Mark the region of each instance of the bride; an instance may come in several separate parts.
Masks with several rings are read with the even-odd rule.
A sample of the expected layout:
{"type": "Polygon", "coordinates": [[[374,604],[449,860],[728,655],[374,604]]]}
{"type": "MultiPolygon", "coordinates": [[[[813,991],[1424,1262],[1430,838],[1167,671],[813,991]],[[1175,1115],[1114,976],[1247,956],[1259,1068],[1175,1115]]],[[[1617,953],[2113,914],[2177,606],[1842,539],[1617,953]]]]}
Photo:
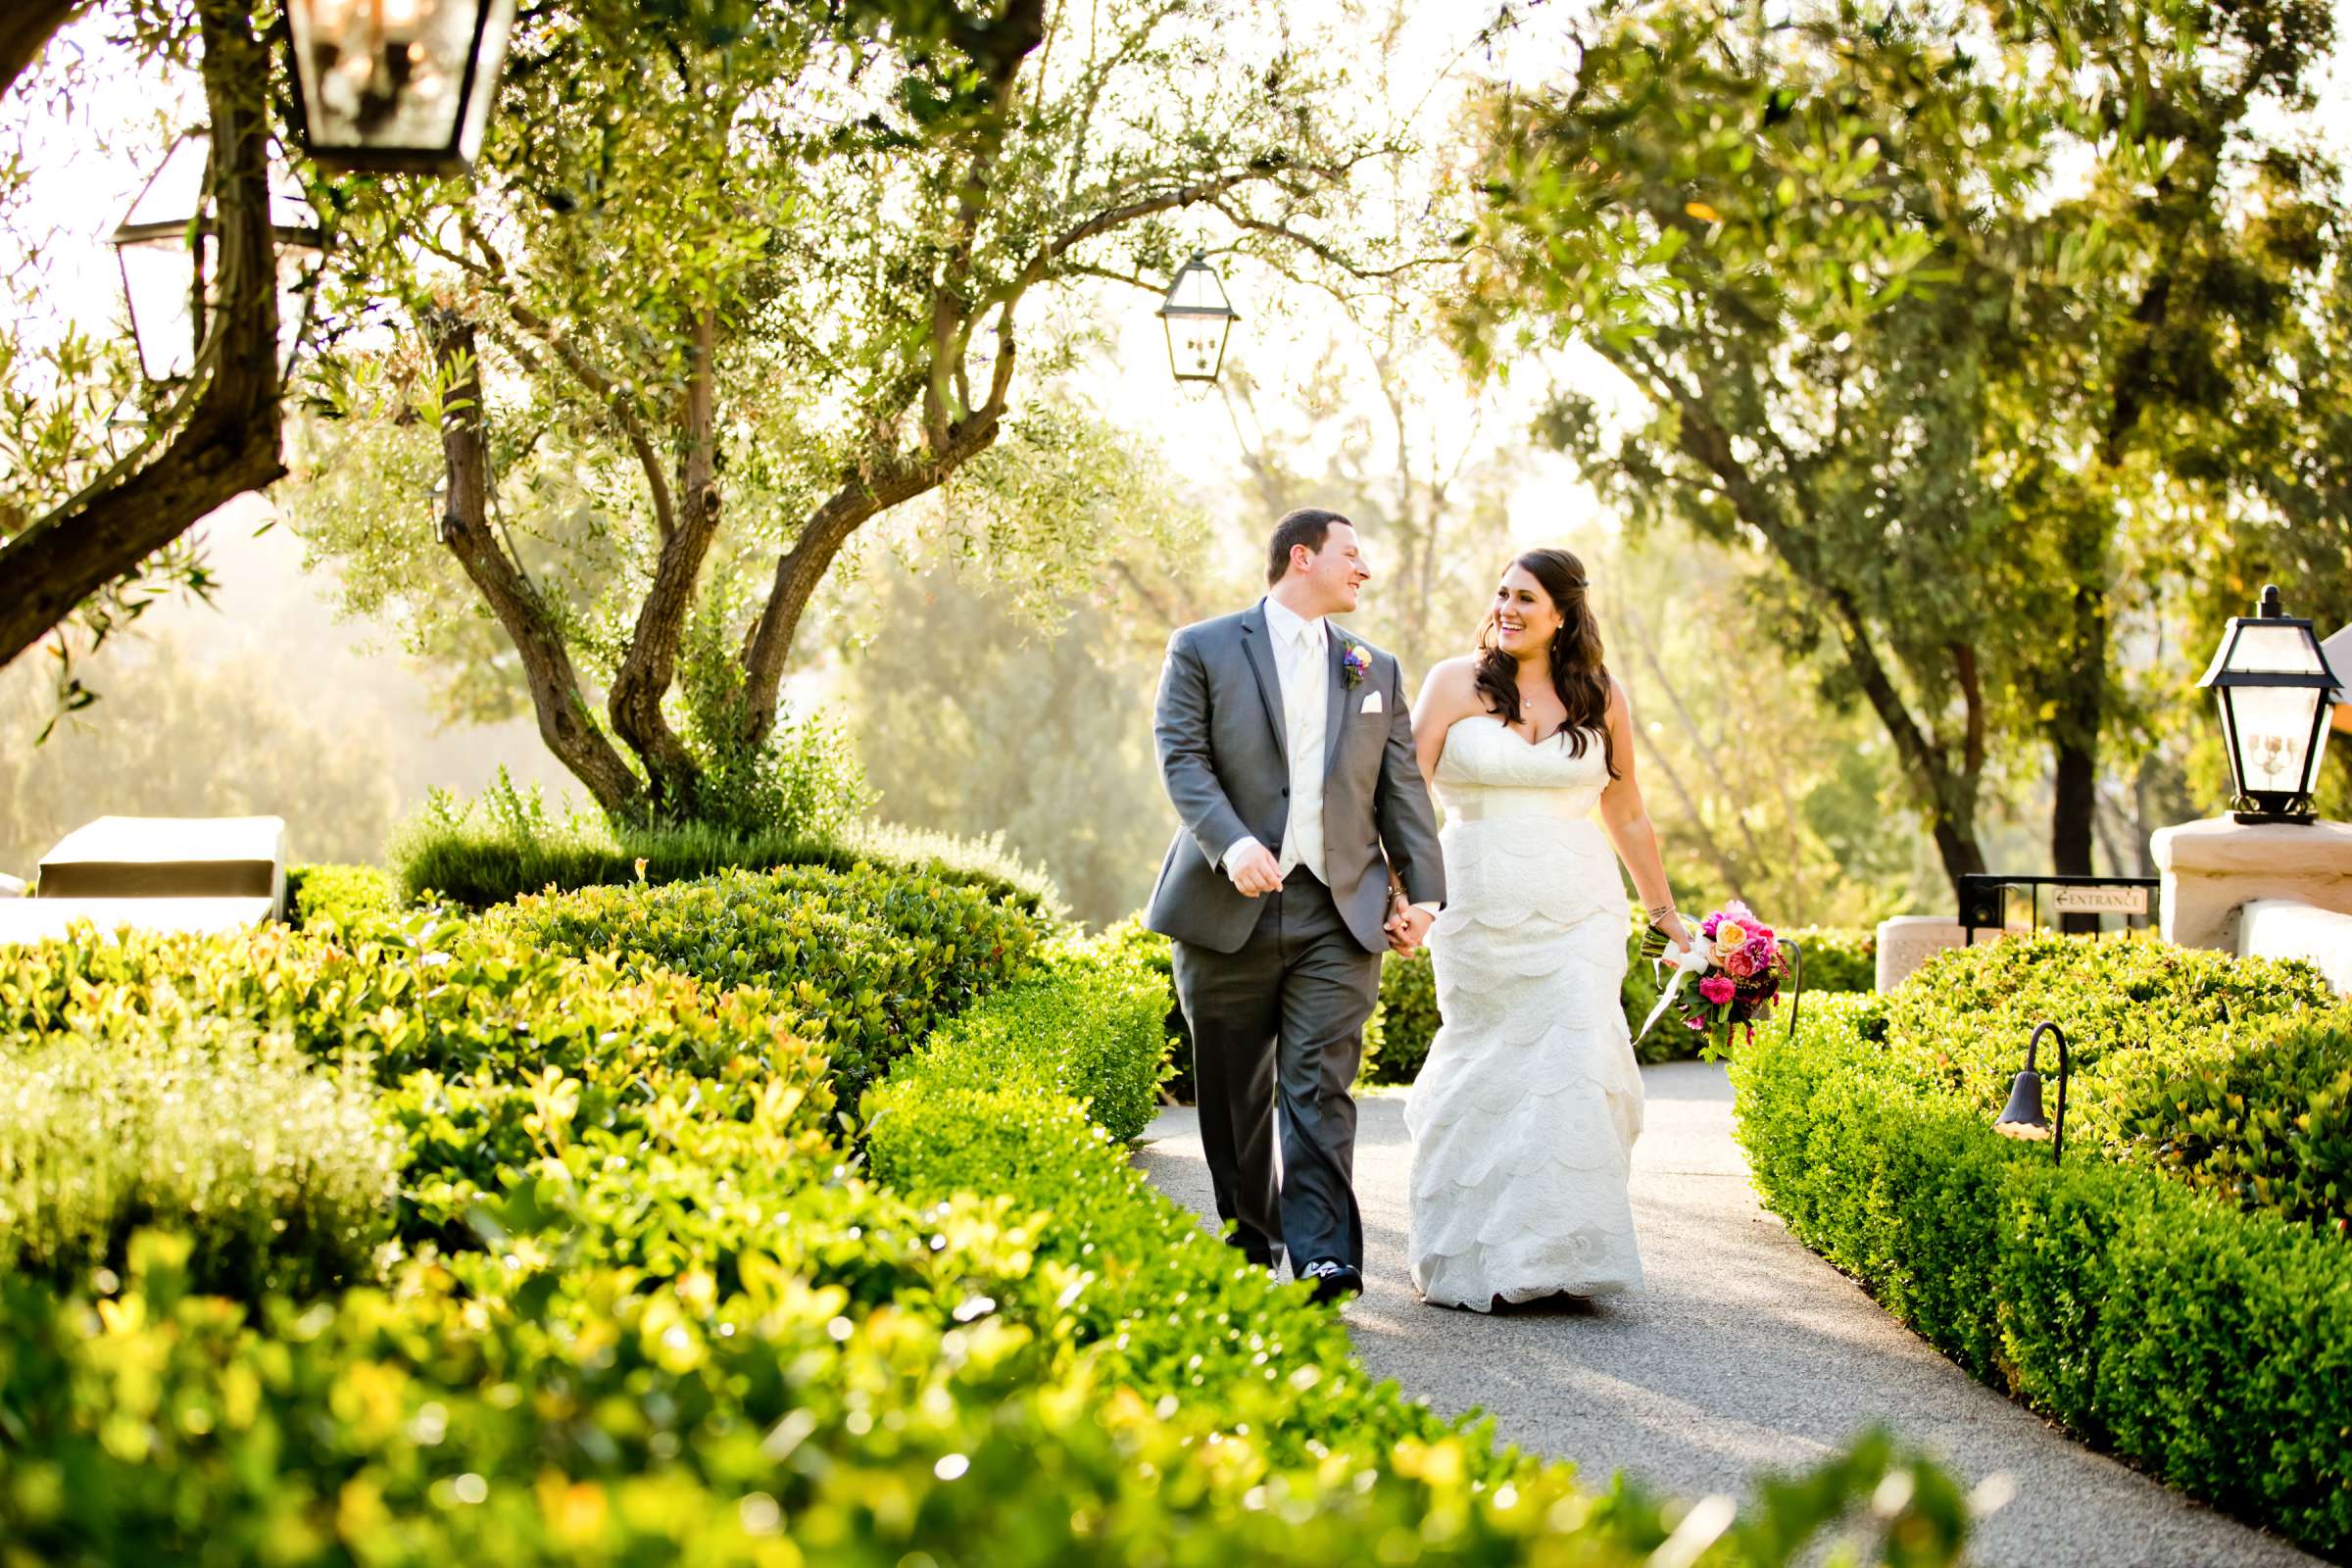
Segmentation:
{"type": "MultiPolygon", "coordinates": [[[[1543,549],[1518,557],[1502,578],[1473,656],[1448,659],[1429,672],[1412,718],[1420,765],[1446,810],[1442,840],[1450,893],[1429,932],[1442,1022],[1405,1111],[1412,1143],[1410,1250],[1412,1277],[1425,1301],[1485,1311],[1558,1295],[1582,1298],[1641,1289],[1642,1273],[1628,1196],[1630,1152],[1642,1121],[1642,1091],[1620,1000],[1629,913],[1617,861],[1622,860],[1652,919],[1676,945],[1688,945],[1636,779],[1627,694],[1607,673],[1580,561],[1565,551],[1543,549]]],[[[1426,919],[1399,905],[1398,920],[1426,919]]]]}

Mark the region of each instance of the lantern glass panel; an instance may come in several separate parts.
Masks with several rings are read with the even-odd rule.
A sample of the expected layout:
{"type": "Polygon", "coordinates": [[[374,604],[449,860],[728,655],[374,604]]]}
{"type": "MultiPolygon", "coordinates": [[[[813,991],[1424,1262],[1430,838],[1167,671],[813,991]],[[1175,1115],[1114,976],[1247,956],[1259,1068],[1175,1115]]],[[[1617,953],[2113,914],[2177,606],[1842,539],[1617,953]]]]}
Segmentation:
{"type": "Polygon", "coordinates": [[[194,314],[197,254],[184,235],[117,243],[117,248],[135,340],[145,375],[157,383],[182,378],[192,371],[199,333],[194,314]]]}
{"type": "Polygon", "coordinates": [[[1215,375],[1220,366],[1224,343],[1230,328],[1230,318],[1169,313],[1166,318],[1172,357],[1178,376],[1189,378],[1209,378],[1215,375]]]}
{"type": "Polygon", "coordinates": [[[179,136],[133,201],[122,223],[122,232],[160,229],[186,230],[204,210],[210,150],[210,136],[200,131],[179,136]]]}
{"type": "Polygon", "coordinates": [[[329,164],[366,163],[354,153],[406,154],[419,167],[462,168],[477,156],[513,21],[514,0],[297,0],[287,8],[306,128],[313,155],[329,164]]]}
{"type": "Polygon", "coordinates": [[[2318,648],[2306,627],[2299,625],[2275,625],[2255,621],[2241,626],[2228,659],[2228,668],[2240,673],[2277,673],[2321,674],[2323,667],[2318,648]]]}
{"type": "Polygon", "coordinates": [[[2241,790],[2246,793],[2305,794],[2312,770],[2315,729],[2323,747],[2327,732],[2317,724],[2322,693],[2310,688],[2277,687],[2237,687],[2230,690],[2226,716],[2234,731],[2234,749],[2242,767],[2241,790]]]}

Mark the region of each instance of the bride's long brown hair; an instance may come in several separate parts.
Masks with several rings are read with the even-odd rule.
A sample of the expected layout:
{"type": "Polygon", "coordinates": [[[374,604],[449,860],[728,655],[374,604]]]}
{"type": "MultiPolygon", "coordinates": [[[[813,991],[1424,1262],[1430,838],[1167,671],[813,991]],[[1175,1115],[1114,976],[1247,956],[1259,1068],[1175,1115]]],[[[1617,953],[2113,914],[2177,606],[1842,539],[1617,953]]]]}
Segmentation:
{"type": "MultiPolygon", "coordinates": [[[[1565,550],[1540,549],[1518,556],[1513,564],[1533,574],[1563,619],[1549,644],[1548,672],[1567,715],[1560,730],[1573,756],[1582,757],[1591,732],[1597,732],[1610,779],[1618,778],[1607,722],[1611,684],[1603,660],[1602,642],[1587,600],[1587,576],[1580,559],[1565,550]]],[[[1498,646],[1495,612],[1490,610],[1479,632],[1475,687],[1491,710],[1514,727],[1522,721],[1517,661],[1498,646]]]]}

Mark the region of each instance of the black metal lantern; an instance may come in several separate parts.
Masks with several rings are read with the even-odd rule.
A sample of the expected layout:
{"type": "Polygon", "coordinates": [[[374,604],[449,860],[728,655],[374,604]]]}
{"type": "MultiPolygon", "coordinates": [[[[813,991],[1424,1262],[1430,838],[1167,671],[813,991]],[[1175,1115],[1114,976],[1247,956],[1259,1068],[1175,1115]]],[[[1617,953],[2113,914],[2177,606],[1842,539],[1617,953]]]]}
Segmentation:
{"type": "Polygon", "coordinates": [[[2199,687],[2216,691],[2233,787],[2235,820],[2247,823],[2310,823],[2312,797],[2330,729],[2331,709],[2340,701],[2341,687],[2314,634],[2312,621],[2284,616],[2276,586],[2264,586],[2257,616],[2233,617],[2199,687]]]}
{"type": "MultiPolygon", "coordinates": [[[[211,136],[206,130],[184,132],[140,191],[110,240],[118,256],[134,339],[145,374],[155,382],[175,381],[189,374],[205,333],[213,277],[216,217],[211,189],[211,136]]],[[[315,210],[281,168],[270,171],[270,220],[281,292],[306,292],[324,240],[315,210]]],[[[296,312],[281,311],[280,346],[289,362],[303,325],[296,312]]]]}
{"type": "Polygon", "coordinates": [[[2065,1034],[2054,1022],[2045,1021],[2037,1025],[2030,1039],[2026,1068],[2015,1076],[2009,1102],[1993,1125],[1996,1133],[2021,1141],[2052,1141],[2054,1164],[2062,1157],[2068,1079],[2071,1067],[2065,1034]],[[2040,1076],[2035,1069],[2036,1048],[2045,1033],[2057,1037],[2059,1056],[2058,1111],[2055,1125],[2044,1115],[2040,1076]]]}
{"type": "Polygon", "coordinates": [[[456,173],[470,166],[479,150],[506,54],[515,9],[514,0],[286,0],[298,122],[308,153],[323,167],[360,172],[456,173]]]}
{"type": "Polygon", "coordinates": [[[1220,277],[1201,254],[1197,252],[1177,273],[1157,314],[1166,332],[1172,372],[1177,381],[1212,382],[1217,379],[1231,326],[1238,317],[1231,307],[1220,277]]]}

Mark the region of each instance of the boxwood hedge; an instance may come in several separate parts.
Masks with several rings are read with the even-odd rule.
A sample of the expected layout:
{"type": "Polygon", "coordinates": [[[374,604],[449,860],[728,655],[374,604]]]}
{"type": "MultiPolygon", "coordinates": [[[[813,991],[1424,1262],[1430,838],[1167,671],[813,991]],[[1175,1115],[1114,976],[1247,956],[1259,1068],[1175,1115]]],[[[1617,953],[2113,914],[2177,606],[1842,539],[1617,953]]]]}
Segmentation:
{"type": "MultiPolygon", "coordinates": [[[[871,1095],[865,1159],[831,1137],[830,1081],[793,1010],[830,1001],[540,946],[520,924],[412,917],[387,938],[351,941],[338,929],[0,952],[0,1052],[33,1054],[64,1030],[114,1046],[182,1026],[276,1028],[337,1083],[380,1086],[379,1115],[401,1136],[408,1225],[379,1284],[308,1298],[268,1287],[246,1301],[200,1293],[209,1239],[181,1225],[132,1234],[117,1266],[51,1280],[0,1269],[0,1541],[38,1562],[716,1563],[1373,1562],[1648,1561],[1684,1514],[1621,1488],[1602,1494],[1366,1383],[1333,1315],[1250,1266],[1139,1183],[1111,1135],[1146,1116],[1162,1056],[1160,982],[1098,950],[1056,946],[1039,972],[976,983],[969,1006],[871,1095]]],[[[1889,1561],[1951,1561],[1965,1511],[1946,1478],[1874,1441],[1750,1509],[1699,1561],[1785,1563],[1838,1512],[1859,1512],[1889,1561]]]]}
{"type": "Polygon", "coordinates": [[[758,986],[783,1000],[800,1023],[821,1022],[835,1079],[848,1104],[887,1062],[987,991],[1021,974],[1048,929],[1037,916],[977,887],[855,865],[841,872],[806,867],[758,872],[737,869],[690,882],[588,887],[568,893],[524,897],[482,917],[485,930],[528,948],[578,956],[612,954],[628,970],[683,973],[719,987],[758,986]]]}
{"type": "Polygon", "coordinates": [[[1734,1061],[1738,1124],[1759,1191],[1798,1237],[1863,1283],[1893,1313],[1965,1367],[2172,1485],[2331,1554],[2352,1546],[2352,1248],[2312,1213],[2313,1183],[2334,1156],[2262,1130],[2335,1115],[2352,1033],[2307,1016],[2326,1002],[2308,971],[2132,943],[2049,938],[1943,956],[1888,996],[1823,999],[1792,1041],[1764,1031],[1734,1061]],[[1989,1125],[2022,1056],[2027,1023],[2047,1016],[2082,1040],[2064,1165],[2053,1165],[2049,1147],[1998,1138],[1989,1125]],[[2183,1180],[2182,1141],[2203,1126],[2235,1162],[2235,1179],[2183,1180]],[[2268,1105],[2230,1104],[2222,1085],[2260,1082],[2268,1105]],[[2183,1084],[2210,1085],[2219,1102],[2179,1095],[2183,1084]],[[2201,1122],[2217,1103],[2233,1112],[2228,1123],[2201,1122]],[[2244,1173],[2258,1164],[2272,1177],[2265,1188],[2244,1173]]]}

